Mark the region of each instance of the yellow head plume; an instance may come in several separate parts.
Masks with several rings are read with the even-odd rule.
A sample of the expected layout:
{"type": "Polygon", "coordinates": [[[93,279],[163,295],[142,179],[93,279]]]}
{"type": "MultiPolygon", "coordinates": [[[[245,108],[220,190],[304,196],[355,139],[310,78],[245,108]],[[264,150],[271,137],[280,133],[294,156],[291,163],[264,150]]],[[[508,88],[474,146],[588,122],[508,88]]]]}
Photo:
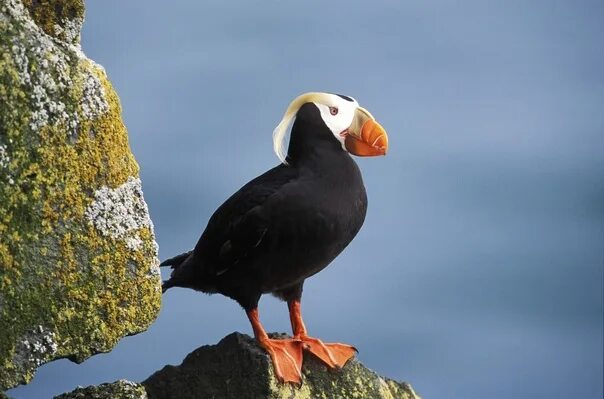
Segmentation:
{"type": "Polygon", "coordinates": [[[282,163],[286,164],[287,149],[285,147],[285,139],[289,125],[291,124],[299,109],[306,103],[313,102],[324,103],[329,103],[330,95],[326,93],[316,92],[309,92],[301,95],[294,99],[289,105],[282,119],[273,132],[273,139],[274,151],[282,163]]]}

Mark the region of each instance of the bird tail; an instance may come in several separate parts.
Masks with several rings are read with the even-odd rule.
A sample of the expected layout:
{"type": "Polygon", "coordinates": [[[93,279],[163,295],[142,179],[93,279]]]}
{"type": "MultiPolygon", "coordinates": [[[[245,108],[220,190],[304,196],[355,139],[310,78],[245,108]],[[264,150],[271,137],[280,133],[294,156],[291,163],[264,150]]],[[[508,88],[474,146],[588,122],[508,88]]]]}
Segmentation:
{"type": "Polygon", "coordinates": [[[187,258],[188,258],[193,251],[192,250],[187,252],[186,252],[168,259],[161,262],[159,266],[162,267],[167,266],[171,266],[173,270],[174,269],[181,265],[187,258]]]}
{"type": "Polygon", "coordinates": [[[170,288],[177,285],[173,278],[177,269],[181,266],[192,253],[194,251],[189,251],[168,259],[160,263],[160,267],[170,266],[173,270],[171,274],[171,278],[167,280],[162,282],[162,293],[166,292],[170,288]]]}

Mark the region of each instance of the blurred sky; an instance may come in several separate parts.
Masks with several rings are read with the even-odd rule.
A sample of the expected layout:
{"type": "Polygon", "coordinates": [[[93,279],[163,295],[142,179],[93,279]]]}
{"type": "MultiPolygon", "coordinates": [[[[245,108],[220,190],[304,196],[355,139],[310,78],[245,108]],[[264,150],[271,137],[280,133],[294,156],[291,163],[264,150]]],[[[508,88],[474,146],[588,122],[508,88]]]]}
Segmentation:
{"type": "MultiPolygon", "coordinates": [[[[604,197],[604,7],[603,1],[398,1],[353,3],[349,1],[134,1],[88,1],[82,41],[85,54],[104,66],[120,96],[133,150],[140,164],[145,196],[152,213],[162,260],[193,247],[213,210],[240,186],[278,162],[272,151],[271,132],[291,98],[305,91],[328,91],[351,95],[372,112],[388,131],[391,142],[388,157],[359,160],[369,195],[369,212],[364,227],[350,247],[327,269],[307,281],[303,300],[306,323],[314,336],[355,344],[361,361],[384,376],[409,381],[424,398],[602,398],[603,339],[604,197]]],[[[214,343],[234,330],[252,333],[243,311],[230,299],[175,288],[165,295],[159,320],[145,333],[122,340],[113,352],[95,357],[78,366],[64,359],[40,368],[32,384],[9,392],[16,398],[43,398],[81,386],[124,378],[140,381],[165,364],[177,364],[197,346],[214,343]]],[[[286,305],[266,296],[261,302],[260,316],[268,330],[289,331],[286,305]]]]}

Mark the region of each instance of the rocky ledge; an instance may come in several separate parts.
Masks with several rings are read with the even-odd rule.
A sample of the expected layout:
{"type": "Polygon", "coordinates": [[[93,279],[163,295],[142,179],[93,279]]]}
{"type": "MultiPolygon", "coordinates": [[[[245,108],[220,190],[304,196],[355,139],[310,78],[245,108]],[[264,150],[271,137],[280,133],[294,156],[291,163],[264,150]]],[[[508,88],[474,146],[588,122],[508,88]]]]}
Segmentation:
{"type": "Polygon", "coordinates": [[[106,399],[110,398],[133,399],[203,399],[207,398],[218,399],[346,399],[350,398],[365,399],[420,399],[409,384],[381,377],[364,366],[356,359],[350,360],[342,370],[332,371],[310,355],[306,355],[303,366],[303,382],[300,386],[278,383],[274,375],[270,359],[251,337],[238,333],[234,333],[227,336],[216,345],[201,347],[192,352],[177,366],[166,366],[139,384],[123,380],[112,383],[78,389],[56,397],[55,399],[78,399],[83,398],[106,399]]]}

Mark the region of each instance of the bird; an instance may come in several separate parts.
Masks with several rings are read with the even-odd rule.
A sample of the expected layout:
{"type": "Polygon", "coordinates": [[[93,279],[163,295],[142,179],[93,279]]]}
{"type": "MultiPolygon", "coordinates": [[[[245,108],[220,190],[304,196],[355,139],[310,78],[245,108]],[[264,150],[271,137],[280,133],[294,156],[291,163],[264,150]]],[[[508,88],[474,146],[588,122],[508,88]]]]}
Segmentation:
{"type": "Polygon", "coordinates": [[[367,196],[360,169],[351,156],[378,156],[387,154],[388,138],[385,130],[366,109],[362,108],[354,98],[345,95],[322,92],[309,92],[296,97],[289,105],[273,133],[273,148],[280,161],[278,165],[245,184],[221,205],[210,218],[196,245],[192,250],[163,261],[160,265],[172,267],[171,277],[162,284],[162,292],[174,287],[188,288],[210,294],[219,293],[236,301],[245,310],[257,342],[270,356],[276,378],[283,383],[302,383],[303,351],[307,350],[332,369],[341,369],[358,351],[351,345],[339,343],[326,343],[309,335],[301,314],[301,299],[305,280],[328,266],[351,242],[363,225],[367,209],[367,196]],[[287,302],[293,336],[286,339],[270,338],[260,322],[258,307],[260,296],[269,293],[287,302]],[[286,142],[289,125],[291,129],[286,152],[286,142]]]}

